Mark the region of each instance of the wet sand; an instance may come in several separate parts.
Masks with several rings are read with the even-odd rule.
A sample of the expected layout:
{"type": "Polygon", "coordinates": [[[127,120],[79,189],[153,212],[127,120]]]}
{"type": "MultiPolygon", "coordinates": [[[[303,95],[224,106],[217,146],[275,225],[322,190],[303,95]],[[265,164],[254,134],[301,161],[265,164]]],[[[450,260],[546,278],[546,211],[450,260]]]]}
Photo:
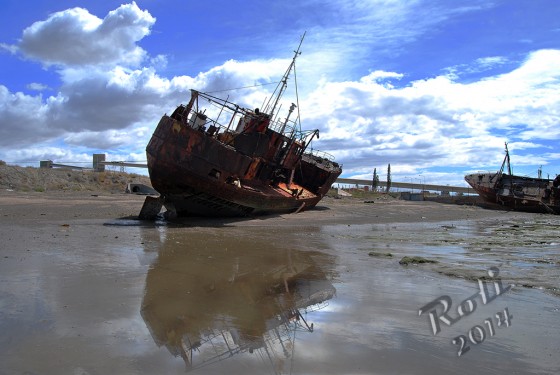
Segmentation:
{"type": "Polygon", "coordinates": [[[260,373],[327,374],[467,374],[551,374],[560,372],[560,270],[560,217],[543,215],[485,210],[477,207],[446,205],[430,202],[378,201],[372,205],[355,200],[324,199],[317,209],[294,215],[222,220],[198,219],[150,223],[133,220],[143,203],[143,196],[99,193],[30,193],[2,192],[0,196],[0,330],[0,374],[179,374],[260,373]],[[445,295],[453,302],[448,315],[457,321],[449,326],[440,322],[441,331],[434,336],[427,312],[419,316],[420,308],[445,295]],[[478,278],[489,284],[489,297],[499,277],[503,287],[515,283],[512,289],[483,304],[478,278]],[[437,263],[402,266],[398,261],[405,256],[419,256],[437,263]],[[473,311],[458,319],[457,307],[471,296],[476,306],[463,303],[463,311],[473,311]],[[491,267],[499,268],[499,276],[492,279],[486,271],[491,267]],[[465,340],[462,356],[458,355],[462,335],[465,340]]]}

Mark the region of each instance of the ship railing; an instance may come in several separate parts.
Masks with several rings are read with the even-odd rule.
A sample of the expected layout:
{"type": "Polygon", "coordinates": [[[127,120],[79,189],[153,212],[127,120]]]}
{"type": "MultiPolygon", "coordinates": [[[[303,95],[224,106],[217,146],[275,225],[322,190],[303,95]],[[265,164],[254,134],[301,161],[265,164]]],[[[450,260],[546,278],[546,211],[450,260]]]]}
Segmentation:
{"type": "MultiPolygon", "coordinates": [[[[215,136],[222,133],[229,133],[234,137],[239,134],[236,130],[238,125],[238,121],[244,116],[240,113],[236,114],[231,113],[230,116],[225,116],[225,124],[220,122],[216,119],[209,117],[207,117],[204,123],[197,127],[198,129],[207,133],[210,135],[215,136]]],[[[271,121],[268,126],[268,128],[278,133],[281,133],[288,137],[297,133],[294,123],[285,123],[278,121],[273,122],[271,121]]],[[[195,111],[191,111],[191,113],[195,113],[195,111]]]]}
{"type": "Polygon", "coordinates": [[[492,170],[477,170],[476,172],[472,172],[472,174],[498,174],[499,172],[500,171],[492,170]]]}
{"type": "Polygon", "coordinates": [[[334,160],[334,156],[328,153],[321,151],[312,149],[307,151],[302,155],[312,160],[310,161],[317,165],[321,165],[322,167],[333,171],[338,170],[343,166],[335,161],[334,160]]]}
{"type": "Polygon", "coordinates": [[[334,162],[335,158],[333,155],[323,151],[317,150],[315,150],[311,148],[312,149],[307,150],[305,154],[308,155],[310,155],[317,158],[325,159],[329,161],[334,162]]]}
{"type": "Polygon", "coordinates": [[[191,126],[207,133],[212,136],[216,136],[221,133],[235,133],[239,119],[247,110],[238,106],[233,107],[233,103],[230,103],[225,100],[220,99],[207,94],[199,92],[195,103],[188,113],[184,114],[186,123],[191,126]],[[201,114],[206,117],[204,123],[193,125],[193,116],[197,116],[197,114],[201,114]],[[208,107],[214,107],[214,110],[209,113],[205,112],[208,107]],[[198,100],[204,101],[205,104],[200,104],[198,100]]]}
{"type": "MultiPolygon", "coordinates": [[[[186,124],[206,133],[210,136],[214,137],[220,142],[227,146],[231,146],[233,139],[240,134],[237,130],[240,120],[251,111],[241,107],[232,107],[226,104],[229,102],[221,102],[215,99],[211,99],[204,95],[200,94],[199,98],[204,99],[206,103],[217,108],[212,114],[206,113],[206,110],[200,110],[205,107],[198,104],[198,100],[188,113],[183,113],[182,115],[186,124]],[[198,114],[204,115],[205,119],[203,123],[197,123],[193,118],[198,118],[198,114]]],[[[281,121],[274,119],[268,123],[268,128],[289,138],[303,142],[310,132],[301,132],[295,122],[285,120],[281,121]]],[[[311,155],[318,159],[326,160],[334,164],[334,156],[327,153],[316,150],[309,150],[305,153],[311,155]]]]}
{"type": "MultiPolygon", "coordinates": [[[[248,112],[253,112],[253,111],[237,106],[233,107],[233,103],[216,98],[204,93],[199,93],[199,98],[203,99],[207,103],[215,107],[221,114],[222,112],[229,113],[229,116],[226,116],[226,121],[229,125],[232,116],[235,117],[231,123],[233,128],[237,126],[237,120],[242,117],[248,112]]],[[[286,119],[281,120],[276,117],[270,121],[268,128],[274,131],[282,134],[288,136],[297,132],[297,124],[293,121],[286,119]]],[[[226,130],[227,126],[219,124],[209,116],[206,122],[212,122],[214,126],[218,127],[221,130],[226,130]]],[[[198,108],[202,108],[204,106],[197,106],[196,110],[193,108],[192,112],[196,112],[198,108]]]]}
{"type": "MultiPolygon", "coordinates": [[[[207,106],[199,104],[198,100],[188,114],[184,114],[190,123],[191,116],[196,113],[200,113],[207,116],[205,123],[197,126],[200,130],[207,131],[212,127],[212,135],[228,132],[235,136],[237,132],[238,121],[248,113],[253,113],[253,111],[238,106],[231,102],[215,97],[206,93],[199,92],[197,98],[204,101],[208,105],[214,107],[213,115],[206,113],[206,110],[201,110],[207,106]]],[[[301,133],[298,129],[297,124],[293,121],[286,119],[281,120],[276,117],[267,124],[269,129],[290,138],[294,138],[301,141],[303,138],[301,133]]]]}
{"type": "MultiPolygon", "coordinates": [[[[222,123],[219,118],[213,118],[209,116],[205,119],[204,123],[193,125],[191,120],[188,121],[188,125],[209,135],[216,138],[220,142],[226,145],[230,145],[233,138],[237,135],[236,130],[238,124],[238,120],[242,117],[231,112],[229,116],[221,116],[221,119],[226,119],[222,123]],[[218,135],[230,133],[230,136],[224,138],[218,135]]],[[[194,113],[203,113],[193,109],[188,115],[189,120],[194,113]]]]}
{"type": "Polygon", "coordinates": [[[272,121],[271,121],[268,127],[270,129],[278,133],[288,136],[291,134],[295,133],[295,131],[296,125],[292,122],[272,121]]]}
{"type": "Polygon", "coordinates": [[[324,301],[313,305],[308,306],[303,309],[305,314],[317,311],[324,309],[329,306],[329,302],[328,301],[324,301]]]}

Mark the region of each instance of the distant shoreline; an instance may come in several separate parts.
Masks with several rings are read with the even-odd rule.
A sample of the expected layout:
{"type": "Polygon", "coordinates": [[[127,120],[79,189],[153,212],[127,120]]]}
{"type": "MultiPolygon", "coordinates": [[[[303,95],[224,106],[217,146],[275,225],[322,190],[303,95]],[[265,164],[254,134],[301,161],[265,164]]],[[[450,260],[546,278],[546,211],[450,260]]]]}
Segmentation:
{"type": "Polygon", "coordinates": [[[124,192],[128,183],[139,183],[150,186],[152,185],[148,176],[131,173],[113,171],[97,172],[90,170],[77,170],[62,168],[45,168],[25,167],[6,165],[0,165],[0,189],[21,192],[89,191],[124,192]]]}

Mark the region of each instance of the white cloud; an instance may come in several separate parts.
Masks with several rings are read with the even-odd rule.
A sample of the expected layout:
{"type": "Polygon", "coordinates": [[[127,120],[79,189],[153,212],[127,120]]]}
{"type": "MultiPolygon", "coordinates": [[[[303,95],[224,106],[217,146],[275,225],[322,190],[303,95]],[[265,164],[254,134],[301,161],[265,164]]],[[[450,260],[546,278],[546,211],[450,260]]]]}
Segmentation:
{"type": "MultiPolygon", "coordinates": [[[[61,134],[61,129],[47,127],[44,119],[49,110],[49,104],[43,102],[41,95],[35,96],[31,96],[20,93],[10,93],[8,89],[4,86],[0,85],[0,118],[2,118],[2,125],[0,128],[0,146],[5,147],[14,147],[18,148],[22,145],[31,145],[39,140],[43,140],[61,134]]],[[[52,98],[51,102],[55,102],[57,98],[52,98]]]]}
{"type": "Polygon", "coordinates": [[[146,52],[136,44],[140,40],[150,33],[150,29],[156,20],[146,11],[141,11],[134,2],[130,4],[125,4],[110,13],[102,20],[82,8],[74,8],[51,14],[47,20],[38,22],[25,29],[19,45],[19,50],[27,57],[38,60],[47,65],[77,66],[84,65],[112,64],[117,63],[129,66],[134,66],[140,63],[146,56],[146,52]]]}
{"type": "Polygon", "coordinates": [[[398,80],[402,79],[404,75],[400,73],[381,71],[382,70],[377,70],[372,72],[366,76],[361,78],[360,81],[365,83],[370,82],[377,82],[390,79],[398,79],[398,80]]]}
{"type": "Polygon", "coordinates": [[[35,83],[31,83],[26,86],[29,90],[38,91],[43,91],[49,88],[48,86],[43,84],[34,82],[35,83]]]}
{"type": "Polygon", "coordinates": [[[406,47],[421,37],[438,30],[440,24],[457,17],[495,6],[492,2],[482,0],[456,1],[451,7],[445,2],[415,0],[405,1],[381,0],[358,1],[354,0],[339,0],[321,1],[313,0],[304,3],[319,7],[322,20],[317,26],[308,29],[308,37],[304,46],[304,56],[310,56],[314,62],[313,68],[330,77],[339,77],[359,67],[361,69],[369,62],[372,67],[376,66],[376,59],[382,60],[386,56],[395,57],[402,53],[406,47]]]}
{"type": "Polygon", "coordinates": [[[355,82],[324,82],[307,99],[305,103],[307,124],[321,129],[321,139],[318,144],[327,151],[336,155],[345,166],[345,173],[352,174],[391,162],[396,171],[405,170],[413,164],[417,170],[438,166],[493,165],[500,162],[500,152],[509,130],[514,131],[517,137],[534,140],[532,147],[539,147],[539,140],[560,139],[560,73],[554,67],[560,65],[560,50],[546,50],[532,53],[520,67],[510,72],[471,83],[459,83],[445,76],[413,82],[405,88],[395,88],[382,85],[376,77],[397,77],[401,74],[376,72],[355,82]]]}
{"type": "Polygon", "coordinates": [[[121,130],[114,130],[114,129],[96,132],[94,131],[84,131],[76,133],[71,133],[64,137],[64,140],[67,145],[75,147],[85,147],[101,150],[117,150],[124,147],[132,149],[141,149],[145,148],[151,134],[147,134],[146,127],[140,127],[130,126],[132,127],[121,130]]]}
{"type": "Polygon", "coordinates": [[[10,45],[5,43],[0,43],[0,50],[4,50],[11,54],[17,54],[18,50],[18,47],[14,45],[10,45]]]}
{"type": "Polygon", "coordinates": [[[52,160],[56,162],[64,162],[71,161],[75,163],[86,163],[92,161],[92,155],[85,152],[76,152],[76,150],[69,149],[65,147],[60,147],[47,145],[37,144],[33,148],[12,150],[9,154],[2,155],[3,160],[7,160],[9,161],[16,160],[20,163],[28,163],[34,166],[38,166],[38,161],[43,160],[52,160]]]}
{"type": "Polygon", "coordinates": [[[493,68],[491,67],[502,65],[508,62],[508,59],[504,57],[500,56],[491,56],[493,57],[488,57],[478,58],[475,62],[478,66],[484,69],[489,68],[493,68]]]}
{"type": "Polygon", "coordinates": [[[500,67],[510,62],[509,58],[502,56],[493,56],[489,57],[482,57],[477,59],[473,62],[469,64],[467,63],[445,68],[446,76],[452,79],[456,79],[466,74],[469,74],[486,72],[495,68],[500,67]]]}

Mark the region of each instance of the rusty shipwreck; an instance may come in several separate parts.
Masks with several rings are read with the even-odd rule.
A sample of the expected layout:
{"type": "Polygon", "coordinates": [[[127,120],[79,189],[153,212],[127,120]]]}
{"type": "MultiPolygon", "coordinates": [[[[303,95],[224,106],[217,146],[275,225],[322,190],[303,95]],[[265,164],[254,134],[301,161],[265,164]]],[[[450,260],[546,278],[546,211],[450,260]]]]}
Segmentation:
{"type": "Polygon", "coordinates": [[[296,212],[314,207],[323,197],[341,172],[341,166],[329,155],[312,150],[309,145],[315,137],[319,137],[319,130],[301,131],[299,109],[293,113],[297,106],[292,103],[285,117],[279,118],[277,113],[282,107],[280,100],[285,92],[290,74],[295,70],[296,59],[300,53],[301,42],[287,70],[272,95],[261,109],[247,109],[228,100],[192,89],[189,104],[178,106],[170,116],[163,115],[146,148],[149,173],[153,187],[161,194],[159,201],[171,214],[179,216],[241,216],[263,214],[296,212]],[[293,114],[295,120],[289,120],[293,114]]]}
{"type": "Polygon", "coordinates": [[[495,173],[476,173],[465,176],[466,181],[479,195],[483,200],[492,206],[500,206],[504,208],[528,212],[547,213],[560,214],[560,176],[557,175],[554,179],[535,178],[531,177],[514,175],[511,168],[509,151],[506,143],[505,150],[505,156],[500,170],[495,173]]]}

